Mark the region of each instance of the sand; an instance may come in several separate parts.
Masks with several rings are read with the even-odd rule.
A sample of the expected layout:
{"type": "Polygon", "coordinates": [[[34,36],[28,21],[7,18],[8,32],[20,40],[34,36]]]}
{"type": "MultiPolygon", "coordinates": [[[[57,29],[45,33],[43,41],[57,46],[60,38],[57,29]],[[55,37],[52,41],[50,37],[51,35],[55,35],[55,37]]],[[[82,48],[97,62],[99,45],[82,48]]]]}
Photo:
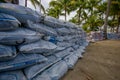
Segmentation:
{"type": "Polygon", "coordinates": [[[69,70],[67,74],[60,80],[120,80],[120,39],[119,41],[117,40],[107,40],[105,41],[101,41],[93,43],[89,43],[91,44],[86,48],[86,51],[84,55],[83,59],[78,60],[78,61],[73,70],[69,70]]]}

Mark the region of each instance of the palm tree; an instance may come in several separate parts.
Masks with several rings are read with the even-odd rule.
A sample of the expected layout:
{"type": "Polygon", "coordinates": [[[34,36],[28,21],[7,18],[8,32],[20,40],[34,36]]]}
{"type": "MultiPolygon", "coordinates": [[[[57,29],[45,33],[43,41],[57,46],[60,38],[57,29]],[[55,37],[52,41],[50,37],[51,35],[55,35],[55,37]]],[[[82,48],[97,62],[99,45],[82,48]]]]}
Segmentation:
{"type": "Polygon", "coordinates": [[[54,0],[50,2],[50,5],[54,7],[55,6],[59,6],[60,7],[62,11],[64,11],[63,15],[65,16],[65,22],[67,18],[67,14],[69,14],[70,10],[70,0],[54,0]]]}
{"type": "Polygon", "coordinates": [[[61,14],[61,8],[58,6],[54,6],[56,7],[51,7],[47,9],[47,15],[54,17],[58,19],[59,19],[59,17],[61,14]]]}
{"type": "Polygon", "coordinates": [[[103,33],[104,35],[104,39],[107,39],[107,31],[108,19],[109,14],[110,10],[111,0],[108,0],[107,8],[106,13],[104,24],[104,28],[103,33]]]}
{"type": "MultiPolygon", "coordinates": [[[[40,1],[40,2],[37,0],[30,0],[33,6],[36,8],[36,6],[39,6],[40,8],[40,13],[42,9],[43,13],[44,11],[44,15],[46,13],[45,10],[44,6],[41,4],[41,0],[40,1]]],[[[25,7],[27,7],[27,1],[29,0],[25,0],[25,7]]]]}
{"type": "Polygon", "coordinates": [[[111,5],[111,10],[110,14],[114,16],[114,20],[117,20],[117,24],[116,33],[118,33],[120,22],[120,0],[112,0],[111,5]]]}

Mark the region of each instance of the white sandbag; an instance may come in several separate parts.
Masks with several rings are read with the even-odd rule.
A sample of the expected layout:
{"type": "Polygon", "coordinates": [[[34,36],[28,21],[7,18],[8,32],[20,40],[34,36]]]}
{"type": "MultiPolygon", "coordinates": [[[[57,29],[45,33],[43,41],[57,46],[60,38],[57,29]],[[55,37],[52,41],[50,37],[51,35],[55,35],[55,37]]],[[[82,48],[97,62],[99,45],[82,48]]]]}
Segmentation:
{"type": "Polygon", "coordinates": [[[17,45],[23,43],[23,44],[28,43],[34,42],[40,40],[40,39],[42,36],[43,35],[39,33],[25,28],[20,28],[15,30],[4,32],[0,32],[0,42],[1,44],[12,45],[17,45]]]}
{"type": "Polygon", "coordinates": [[[74,66],[78,60],[78,56],[76,56],[74,52],[73,53],[67,56],[63,59],[66,63],[67,64],[69,69],[73,69],[74,66]]]}
{"type": "Polygon", "coordinates": [[[26,68],[25,67],[24,72],[27,78],[30,80],[42,72],[46,69],[48,68],[60,60],[61,60],[61,59],[54,56],[48,56],[47,58],[48,60],[46,62],[39,64],[34,65],[26,68]]]}
{"type": "Polygon", "coordinates": [[[16,53],[16,48],[14,46],[10,46],[0,45],[0,61],[5,61],[15,58],[17,54],[16,53]]]}
{"type": "Polygon", "coordinates": [[[32,43],[18,46],[20,47],[19,48],[20,52],[25,53],[47,53],[52,51],[56,49],[58,47],[56,45],[50,42],[42,40],[32,43]]]}
{"type": "Polygon", "coordinates": [[[55,54],[54,55],[59,58],[63,58],[71,54],[73,50],[72,48],[68,48],[55,54]]]}
{"type": "Polygon", "coordinates": [[[0,31],[14,30],[15,29],[19,27],[20,22],[14,17],[6,14],[0,13],[0,31]]]}
{"type": "Polygon", "coordinates": [[[4,72],[0,73],[0,80],[27,80],[22,71],[21,70],[18,70],[14,71],[4,72]]]}
{"type": "Polygon", "coordinates": [[[51,79],[52,80],[58,80],[68,71],[68,67],[66,63],[65,62],[65,61],[60,60],[62,61],[58,62],[52,66],[42,73],[42,75],[49,75],[51,79]]]}
{"type": "Polygon", "coordinates": [[[5,71],[13,70],[20,69],[33,65],[39,63],[44,62],[48,59],[43,56],[39,54],[24,54],[20,53],[15,59],[4,62],[0,62],[0,72],[5,71]]]}
{"type": "Polygon", "coordinates": [[[31,80],[53,80],[48,76],[50,75],[39,75],[41,74],[38,75],[34,78],[31,80]]]}
{"type": "Polygon", "coordinates": [[[13,16],[17,18],[21,23],[25,23],[26,24],[28,19],[29,20],[30,20],[34,22],[41,22],[39,21],[43,20],[43,15],[40,15],[36,12],[29,8],[18,5],[7,3],[0,3],[0,13],[5,13],[13,16]]]}
{"type": "Polygon", "coordinates": [[[47,26],[41,23],[35,23],[31,21],[28,20],[28,27],[32,29],[33,30],[37,31],[46,35],[55,36],[57,36],[57,33],[54,29],[47,26]]]}

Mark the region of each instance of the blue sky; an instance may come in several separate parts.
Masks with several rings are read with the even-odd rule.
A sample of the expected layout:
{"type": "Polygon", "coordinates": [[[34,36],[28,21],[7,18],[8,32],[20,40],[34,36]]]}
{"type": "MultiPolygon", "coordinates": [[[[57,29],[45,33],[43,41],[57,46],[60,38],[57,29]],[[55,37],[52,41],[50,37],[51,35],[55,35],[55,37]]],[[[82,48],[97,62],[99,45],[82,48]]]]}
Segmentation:
{"type": "MultiPolygon", "coordinates": [[[[52,0],[41,0],[41,2],[45,8],[45,9],[49,8],[49,2],[52,0]]],[[[33,9],[37,11],[39,11],[39,9],[35,9],[32,5],[29,0],[28,1],[28,7],[33,9]]],[[[67,15],[67,20],[68,20],[72,17],[74,16],[75,12],[72,12],[68,17],[67,15]]],[[[18,0],[20,1],[20,5],[24,6],[25,2],[24,4],[25,0],[18,0]]],[[[64,16],[62,16],[59,18],[64,20],[64,16]]]]}

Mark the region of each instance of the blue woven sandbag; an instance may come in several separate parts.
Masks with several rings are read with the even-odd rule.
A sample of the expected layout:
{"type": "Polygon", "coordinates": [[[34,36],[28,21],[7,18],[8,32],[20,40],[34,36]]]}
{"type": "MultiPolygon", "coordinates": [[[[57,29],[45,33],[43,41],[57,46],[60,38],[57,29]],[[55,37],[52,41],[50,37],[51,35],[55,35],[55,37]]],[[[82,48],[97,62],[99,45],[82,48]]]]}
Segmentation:
{"type": "Polygon", "coordinates": [[[40,38],[43,36],[39,33],[26,28],[20,28],[15,30],[9,31],[6,32],[6,31],[3,32],[2,30],[0,33],[0,42],[1,44],[12,45],[16,45],[20,44],[24,43],[22,44],[34,42],[40,40],[40,38]]]}
{"type": "Polygon", "coordinates": [[[67,56],[63,59],[66,63],[67,64],[69,69],[73,69],[74,66],[78,60],[78,56],[73,52],[73,53],[67,56]]]}
{"type": "Polygon", "coordinates": [[[15,58],[17,54],[16,53],[16,48],[13,46],[0,45],[0,61],[5,61],[15,58]]]}
{"type": "Polygon", "coordinates": [[[50,42],[42,40],[32,43],[18,46],[20,47],[19,48],[20,52],[25,53],[47,53],[51,52],[57,48],[58,47],[54,44],[50,42]]]}
{"type": "Polygon", "coordinates": [[[7,3],[0,3],[0,13],[5,13],[13,16],[17,18],[21,23],[25,23],[26,24],[28,19],[29,20],[30,20],[34,22],[40,22],[43,18],[42,19],[43,15],[42,14],[38,14],[38,13],[29,8],[18,5],[7,3]]]}
{"type": "MultiPolygon", "coordinates": [[[[48,56],[47,59],[49,59],[45,62],[40,64],[38,64],[25,68],[24,71],[25,75],[26,73],[26,76],[29,80],[33,78],[48,68],[54,64],[61,60],[61,59],[54,56],[48,56]]],[[[40,78],[40,80],[41,80],[41,79],[40,78]]]]}
{"type": "Polygon", "coordinates": [[[0,31],[14,30],[15,29],[19,27],[20,22],[14,17],[6,14],[0,13],[0,31]]]}
{"type": "Polygon", "coordinates": [[[39,63],[44,62],[48,59],[43,56],[39,54],[24,54],[20,53],[15,59],[4,62],[0,62],[0,72],[5,71],[13,70],[20,69],[33,65],[39,63]]]}
{"type": "Polygon", "coordinates": [[[66,63],[64,63],[66,62],[62,60],[58,62],[43,72],[41,75],[45,75],[43,76],[48,75],[50,75],[48,76],[52,79],[50,80],[60,80],[61,76],[62,78],[64,74],[68,71],[68,67],[66,63]]]}
{"type": "Polygon", "coordinates": [[[68,48],[55,54],[54,55],[59,58],[63,58],[62,59],[67,56],[71,54],[73,50],[73,48],[68,48]]]}
{"type": "Polygon", "coordinates": [[[21,70],[18,70],[14,71],[4,72],[0,73],[0,80],[27,80],[27,79],[21,70]]]}
{"type": "Polygon", "coordinates": [[[28,26],[27,27],[31,28],[31,29],[39,32],[44,34],[45,35],[53,36],[57,36],[57,32],[52,28],[41,23],[35,23],[31,21],[28,20],[28,26]]]}

